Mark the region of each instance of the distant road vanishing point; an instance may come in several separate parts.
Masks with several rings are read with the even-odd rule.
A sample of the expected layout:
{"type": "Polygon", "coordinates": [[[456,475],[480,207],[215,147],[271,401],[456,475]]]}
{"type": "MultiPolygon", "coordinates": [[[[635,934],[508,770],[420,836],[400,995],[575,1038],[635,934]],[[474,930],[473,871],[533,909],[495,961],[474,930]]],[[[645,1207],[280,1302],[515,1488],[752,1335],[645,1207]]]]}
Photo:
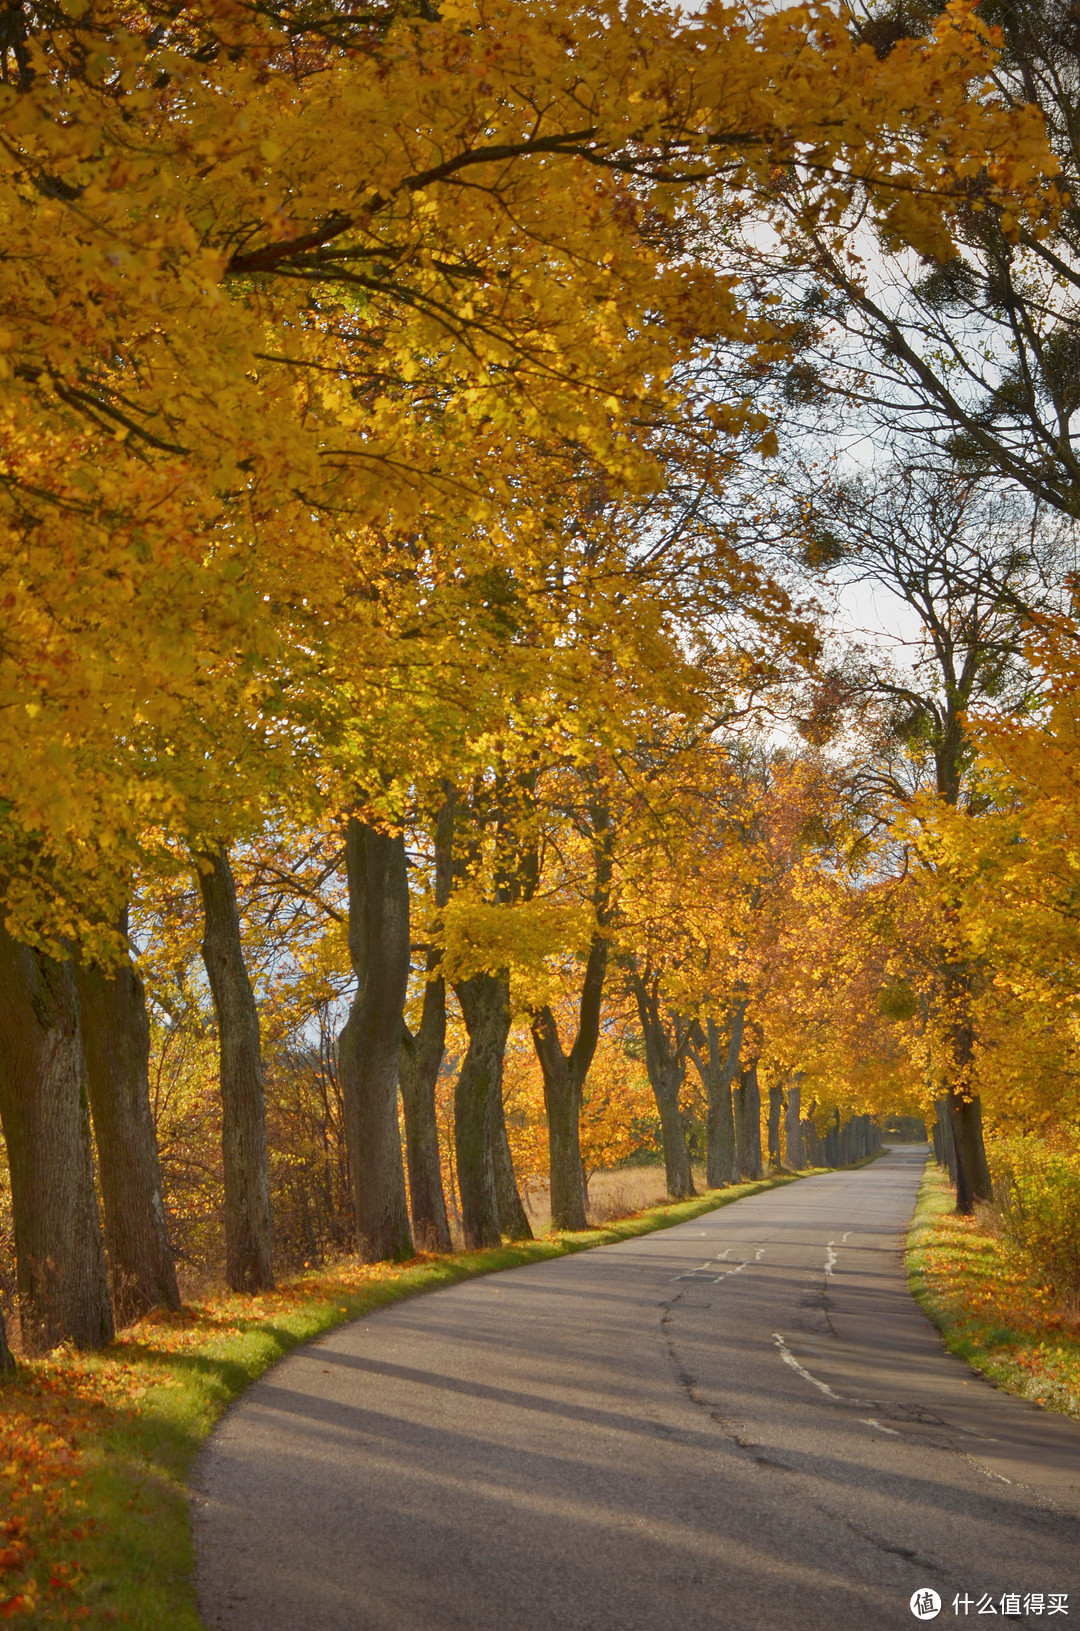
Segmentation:
{"type": "Polygon", "coordinates": [[[247,1391],[211,1439],[197,1476],[196,1527],[200,1608],[213,1631],[820,1631],[887,1631],[920,1623],[910,1599],[922,1591],[941,1598],[939,1626],[1003,1622],[1066,1627],[1080,1618],[1080,1426],[996,1391],[948,1354],[908,1292],[900,1255],[926,1152],[902,1147],[866,1169],[822,1175],[752,1197],[667,1231],[448,1288],[369,1316],[297,1352],[247,1391]],[[1068,1596],[1068,1616],[1048,1618],[1050,1597],[1068,1596]]]}

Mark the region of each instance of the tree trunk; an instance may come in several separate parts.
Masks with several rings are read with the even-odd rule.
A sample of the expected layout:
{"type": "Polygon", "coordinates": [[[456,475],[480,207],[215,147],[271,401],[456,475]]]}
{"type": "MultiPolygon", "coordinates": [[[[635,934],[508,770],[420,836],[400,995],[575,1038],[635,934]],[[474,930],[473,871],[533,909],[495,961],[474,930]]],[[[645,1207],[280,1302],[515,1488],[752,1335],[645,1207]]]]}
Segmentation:
{"type": "Polygon", "coordinates": [[[659,1113],[668,1195],[675,1199],[689,1198],[695,1193],[684,1125],[678,1101],[685,1074],[685,1054],[692,1045],[693,1027],[683,1027],[677,1015],[671,1017],[672,1032],[670,1036],[661,1004],[658,974],[644,975],[632,970],[632,981],[645,1047],[646,1069],[659,1113]]]}
{"type": "Polygon", "coordinates": [[[760,1093],[756,1059],[743,1068],[738,1094],[740,1117],[742,1128],[742,1151],[740,1161],[742,1176],[752,1180],[760,1180],[763,1175],[760,1117],[760,1093]]]}
{"type": "Polygon", "coordinates": [[[717,1024],[712,1018],[706,1022],[705,1039],[706,1049],[704,1059],[695,1051],[695,1060],[706,1089],[707,1099],[706,1143],[706,1184],[711,1189],[739,1183],[739,1170],[732,1099],[732,1083],[738,1070],[739,1053],[742,1041],[745,1003],[733,1004],[727,1048],[722,1051],[717,1024]]]}
{"type": "Polygon", "coordinates": [[[783,1088],[781,1084],[770,1085],[769,1096],[768,1133],[768,1155],[770,1168],[775,1171],[780,1170],[782,1163],[781,1156],[780,1133],[781,1116],[783,1105],[783,1088]]]}
{"type": "Polygon", "coordinates": [[[808,1163],[803,1144],[801,1117],[801,1087],[796,1079],[789,1087],[788,1094],[785,1135],[786,1149],[786,1163],[790,1170],[799,1171],[808,1163]]]}
{"type": "Polygon", "coordinates": [[[409,896],[404,834],[390,836],[351,816],[346,829],[346,860],[349,894],[349,950],[358,985],[347,1022],[339,1038],[339,1057],[359,1255],[364,1262],[406,1259],[413,1255],[398,1118],[398,1072],[410,963],[409,896]]]}
{"type": "Polygon", "coordinates": [[[578,1007],[577,1032],[569,1052],[564,1053],[554,1015],[547,1005],[533,1016],[532,1031],[535,1050],[542,1069],[549,1134],[549,1160],[552,1227],[574,1231],[586,1228],[586,1185],[580,1146],[580,1118],[585,1082],[594,1057],[599,1035],[601,1004],[608,963],[609,943],[603,931],[608,922],[612,880],[612,833],[605,807],[596,805],[592,810],[594,879],[593,902],[598,928],[591,939],[578,1007]]]}
{"type": "Polygon", "coordinates": [[[840,1111],[836,1108],[832,1123],[826,1136],[826,1163],[832,1167],[839,1167],[841,1163],[841,1149],[840,1144],[841,1132],[840,1111]]]}
{"type": "MultiPolygon", "coordinates": [[[[410,1205],[414,1239],[421,1250],[448,1253],[452,1248],[442,1177],[436,1107],[436,1087],[445,1049],[446,1017],[446,983],[439,971],[442,956],[436,944],[430,946],[426,960],[427,983],[424,992],[420,1022],[415,1039],[403,1022],[399,1058],[399,1080],[404,1112],[410,1205]]],[[[434,827],[434,904],[437,914],[445,910],[452,888],[455,796],[448,784],[434,827]]]]}
{"type": "Polygon", "coordinates": [[[0,1379],[13,1374],[15,1369],[14,1359],[7,1341],[6,1329],[2,1311],[0,1311],[0,1379]]]}
{"type": "Polygon", "coordinates": [[[957,1174],[952,1124],[948,1096],[946,1095],[935,1101],[937,1119],[935,1137],[935,1147],[940,1149],[939,1162],[948,1174],[951,1183],[955,1188],[957,1181],[957,1174]]]}
{"type": "Polygon", "coordinates": [[[508,974],[477,973],[455,986],[469,1035],[469,1045],[455,1086],[455,1148],[465,1244],[470,1250],[499,1245],[501,1238],[494,1155],[497,1105],[501,1102],[503,1062],[510,1021],[508,974]]]}
{"type": "Polygon", "coordinates": [[[257,1006],[244,960],[235,882],[226,849],[196,856],[205,920],[202,954],[214,1003],[219,1035],[225,1216],[226,1281],[233,1290],[253,1292],[273,1287],[273,1242],[261,1049],[257,1006]]]}
{"type": "MultiPolygon", "coordinates": [[[[180,1298],[162,1198],[160,1165],[149,1095],[150,1029],[142,982],[126,952],[118,970],[107,974],[98,967],[75,965],[91,1112],[98,1157],[113,1304],[119,1322],[128,1323],[155,1306],[178,1310],[180,1298]]],[[[127,937],[126,912],[120,926],[127,937]]]]}
{"type": "Polygon", "coordinates": [[[452,1249],[442,1178],[437,1124],[435,1090],[445,1045],[445,982],[438,975],[425,986],[421,1019],[415,1038],[403,1027],[398,1066],[406,1133],[406,1148],[413,1233],[418,1249],[445,1254],[452,1249]]]}
{"type": "Polygon", "coordinates": [[[495,1108],[496,1119],[493,1154],[495,1182],[501,1234],[514,1240],[533,1239],[533,1233],[521,1199],[508,1138],[501,1092],[495,1108]]]}
{"type": "Polygon", "coordinates": [[[580,1145],[581,1086],[575,1081],[571,1061],[563,1052],[555,1019],[550,1008],[546,1007],[534,1016],[532,1028],[535,1049],[542,1071],[548,1128],[551,1218],[554,1230],[580,1231],[587,1227],[583,1167],[580,1145]]]}
{"type": "Polygon", "coordinates": [[[981,1102],[972,1087],[974,1071],[975,1032],[971,1016],[972,992],[972,973],[967,964],[946,962],[944,974],[945,993],[952,1018],[949,1033],[949,1068],[946,1092],[954,1155],[958,1214],[969,1215],[977,1203],[992,1199],[992,1185],[983,1141],[981,1102]]]}
{"type": "Polygon", "coordinates": [[[949,1116],[956,1174],[957,1212],[963,1215],[970,1215],[978,1202],[992,1199],[992,1184],[985,1152],[982,1129],[981,1101],[978,1096],[966,1097],[950,1085],[948,1096],[949,1116]]]}
{"type": "Polygon", "coordinates": [[[668,1064],[652,1084],[660,1117],[667,1192],[672,1199],[679,1200],[694,1197],[695,1190],[684,1122],[679,1106],[679,1095],[684,1076],[683,1069],[677,1064],[668,1064]]]}
{"type": "Polygon", "coordinates": [[[15,940],[0,927],[0,1118],[8,1152],[17,1266],[17,1286],[24,1351],[41,1355],[67,1339],[83,1350],[105,1346],[112,1338],[114,1328],[94,1181],[85,1066],[74,970],[15,940]]]}
{"type": "Polygon", "coordinates": [[[837,1135],[838,1155],[837,1164],[842,1166],[850,1164],[853,1159],[853,1143],[854,1121],[841,1122],[838,1118],[837,1127],[837,1135]]]}

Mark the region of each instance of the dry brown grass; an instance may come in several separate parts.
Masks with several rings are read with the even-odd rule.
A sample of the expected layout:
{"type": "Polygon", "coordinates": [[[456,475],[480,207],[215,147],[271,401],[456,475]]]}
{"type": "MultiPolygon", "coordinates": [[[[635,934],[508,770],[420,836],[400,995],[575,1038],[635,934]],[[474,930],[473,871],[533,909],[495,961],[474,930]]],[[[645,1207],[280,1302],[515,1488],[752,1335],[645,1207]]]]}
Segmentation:
{"type": "MultiPolygon", "coordinates": [[[[587,1220],[594,1226],[630,1216],[667,1200],[664,1167],[660,1164],[595,1173],[589,1180],[587,1220]]],[[[550,1228],[551,1220],[548,1186],[546,1180],[535,1180],[523,1186],[522,1199],[535,1234],[543,1234],[550,1228]]],[[[705,1189],[704,1169],[694,1168],[694,1183],[699,1192],[705,1189]]]]}

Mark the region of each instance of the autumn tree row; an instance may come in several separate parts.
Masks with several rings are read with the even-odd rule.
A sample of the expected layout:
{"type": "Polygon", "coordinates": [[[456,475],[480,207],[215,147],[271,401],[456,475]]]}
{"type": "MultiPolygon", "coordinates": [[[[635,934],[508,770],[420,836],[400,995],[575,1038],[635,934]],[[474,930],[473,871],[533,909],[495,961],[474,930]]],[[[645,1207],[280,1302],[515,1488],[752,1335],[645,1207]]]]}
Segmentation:
{"type": "MultiPolygon", "coordinates": [[[[498,1229],[495,1059],[506,1006],[506,965],[490,952],[452,965],[453,938],[438,927],[457,892],[541,925],[546,859],[536,812],[565,784],[578,917],[558,945],[582,961],[573,1035],[562,1034],[541,991],[529,1008],[546,1090],[557,1219],[582,1216],[575,1116],[597,1031],[615,907],[665,851],[672,795],[655,791],[656,763],[710,747],[779,661],[807,659],[811,644],[783,594],[739,557],[717,499],[738,460],[777,446],[755,384],[809,343],[806,327],[745,281],[735,247],[751,215],[790,241],[842,252],[853,207],[893,242],[948,262],[971,209],[989,210],[1007,241],[1043,243],[1059,199],[1044,183],[1059,170],[1038,109],[994,94],[995,44],[969,9],[951,6],[927,35],[880,50],[832,12],[549,6],[304,11],[219,4],[140,11],[96,4],[14,10],[3,44],[3,448],[2,843],[6,906],[0,1104],[11,1181],[24,1342],[106,1341],[112,1318],[94,1183],[89,1102],[115,1295],[122,1309],[175,1300],[146,1088],[146,1013],[128,938],[130,906],[147,882],[193,867],[204,911],[203,955],[220,1041],[228,1276],[235,1286],[264,1285],[272,1272],[258,1009],[244,953],[231,856],[273,827],[337,820],[345,840],[348,950],[357,988],[339,1046],[359,1241],[369,1257],[409,1248],[395,1101],[426,1105],[441,980],[453,980],[470,1034],[455,1135],[469,1238],[492,1239],[498,1229]],[[409,822],[431,830],[432,915],[424,930],[432,1019],[403,1041],[412,934],[404,831],[409,822]]],[[[631,981],[657,1079],[669,1079],[655,1019],[660,979],[684,962],[645,935],[631,981]]],[[[720,1059],[700,1023],[693,1044],[720,1059]]]]}

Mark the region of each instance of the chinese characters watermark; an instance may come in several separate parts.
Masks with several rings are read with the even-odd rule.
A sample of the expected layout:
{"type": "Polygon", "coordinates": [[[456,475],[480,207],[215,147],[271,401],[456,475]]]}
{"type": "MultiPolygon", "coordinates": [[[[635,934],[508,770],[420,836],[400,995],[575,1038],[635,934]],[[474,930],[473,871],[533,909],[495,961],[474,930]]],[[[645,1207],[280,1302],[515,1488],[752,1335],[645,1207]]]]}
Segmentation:
{"type": "MultiPolygon", "coordinates": [[[[1069,1616],[1069,1593],[1031,1592],[1027,1593],[1007,1592],[995,1599],[990,1593],[974,1594],[964,1592],[955,1594],[952,1601],[952,1611],[955,1616],[982,1615],[1003,1616],[1011,1618],[1069,1616]]],[[[936,1591],[930,1588],[920,1588],[912,1594],[909,1605],[912,1613],[918,1620],[933,1620],[942,1612],[942,1599],[936,1591]]]]}

